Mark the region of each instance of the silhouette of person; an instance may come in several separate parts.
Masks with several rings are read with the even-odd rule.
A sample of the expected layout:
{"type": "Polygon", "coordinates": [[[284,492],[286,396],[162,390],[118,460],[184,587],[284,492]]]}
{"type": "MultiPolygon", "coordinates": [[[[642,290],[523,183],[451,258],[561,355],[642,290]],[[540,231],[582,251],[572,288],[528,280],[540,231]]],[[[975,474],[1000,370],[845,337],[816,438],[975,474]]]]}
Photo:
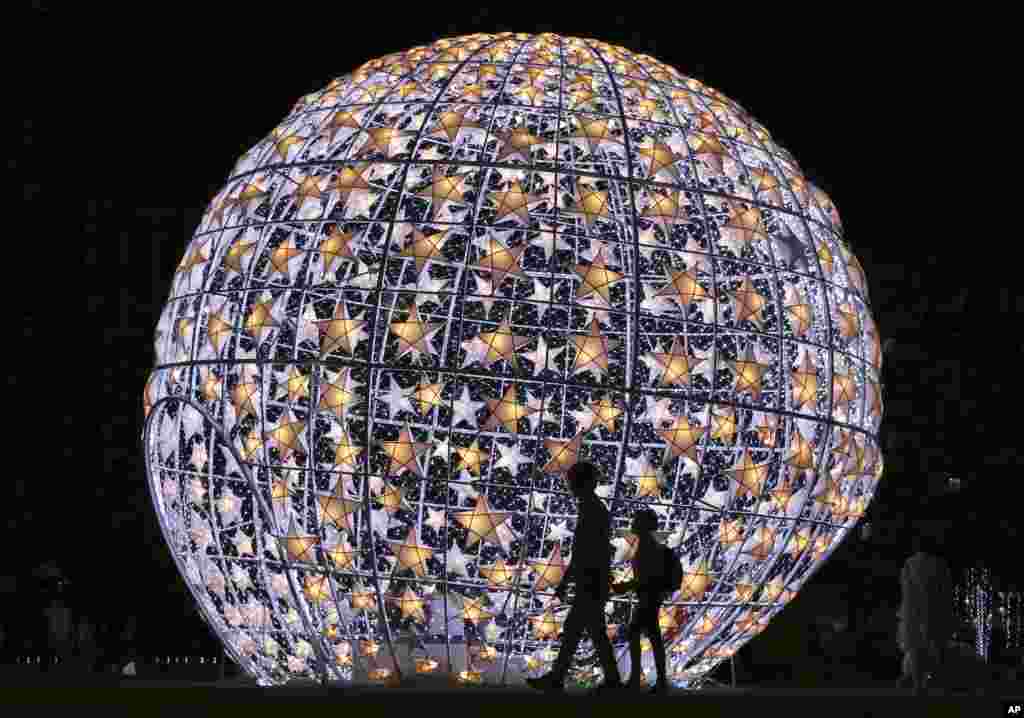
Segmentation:
{"type": "Polygon", "coordinates": [[[921,695],[933,676],[944,668],[946,650],[952,630],[952,581],[948,564],[938,553],[937,542],[933,536],[922,535],[920,528],[912,540],[913,554],[906,560],[901,574],[902,600],[900,611],[899,640],[904,652],[904,671],[911,680],[915,694],[921,695]]]}
{"type": "Polygon", "coordinates": [[[641,636],[646,633],[652,645],[657,673],[657,683],[649,692],[663,695],[667,693],[666,654],[659,623],[659,612],[666,593],[665,582],[666,552],[671,550],[657,542],[653,534],[657,528],[658,516],[651,509],[640,509],[633,515],[632,530],[639,538],[632,562],[633,579],[628,582],[613,584],[612,591],[617,594],[636,591],[637,602],[628,630],[631,664],[631,671],[626,686],[636,691],[640,688],[641,669],[641,636]]]}
{"type": "Polygon", "coordinates": [[[604,610],[609,598],[612,551],[611,544],[611,523],[608,511],[594,493],[599,475],[598,467],[588,462],[581,462],[572,466],[567,473],[567,482],[578,503],[578,518],[570,563],[554,595],[564,601],[568,584],[574,581],[576,586],[575,599],[563,625],[560,649],[551,671],[543,676],[526,679],[529,686],[548,693],[560,693],[564,691],[564,680],[584,629],[588,632],[597,650],[604,673],[604,682],[591,692],[598,695],[622,687],[611,643],[608,637],[604,610]]]}

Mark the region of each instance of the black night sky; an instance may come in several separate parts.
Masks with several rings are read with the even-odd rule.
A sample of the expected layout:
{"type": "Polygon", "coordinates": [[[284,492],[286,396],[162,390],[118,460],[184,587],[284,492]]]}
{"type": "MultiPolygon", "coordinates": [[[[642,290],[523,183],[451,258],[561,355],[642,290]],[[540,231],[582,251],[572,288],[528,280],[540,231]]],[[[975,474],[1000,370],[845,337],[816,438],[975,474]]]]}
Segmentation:
{"type": "Polygon", "coordinates": [[[225,10],[191,9],[194,17],[104,12],[76,17],[37,5],[32,21],[49,34],[44,47],[24,58],[34,95],[25,101],[22,152],[7,165],[21,181],[27,224],[7,228],[5,242],[27,256],[18,266],[37,287],[23,293],[20,346],[7,383],[21,395],[8,408],[7,448],[23,462],[10,476],[5,512],[8,574],[24,575],[43,560],[56,559],[78,585],[83,601],[101,615],[132,611],[144,622],[196,629],[198,619],[182,617],[181,583],[162,543],[147,491],[140,442],[143,385],[153,360],[152,335],[175,268],[204,211],[240,154],[266,135],[301,97],[372,58],[446,37],[482,31],[554,32],[601,39],[663,60],[740,102],[797,158],[808,177],[832,197],[869,281],[872,306],[883,340],[896,340],[886,357],[883,441],[887,468],[876,510],[894,512],[915,508],[931,483],[956,475],[990,497],[976,507],[979,534],[1018,509],[1017,418],[1003,405],[1014,391],[1020,347],[1014,331],[1019,304],[1015,284],[1003,283],[975,252],[991,242],[1016,243],[1010,205],[967,197],[987,150],[980,131],[999,119],[969,119],[986,93],[950,55],[942,34],[910,19],[800,17],[792,26],[704,4],[673,12],[660,3],[625,17],[562,14],[543,23],[531,18],[542,6],[490,14],[433,4],[370,8],[345,16],[344,5],[225,10]],[[1005,213],[1007,225],[991,236],[974,226],[971,213],[1005,213]]]}

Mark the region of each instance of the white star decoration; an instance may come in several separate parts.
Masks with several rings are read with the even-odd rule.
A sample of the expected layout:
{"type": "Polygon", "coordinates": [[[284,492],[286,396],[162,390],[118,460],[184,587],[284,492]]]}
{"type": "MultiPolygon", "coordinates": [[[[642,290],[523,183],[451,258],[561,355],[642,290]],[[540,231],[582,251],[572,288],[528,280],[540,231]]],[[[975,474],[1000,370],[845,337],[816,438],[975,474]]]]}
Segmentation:
{"type": "Polygon", "coordinates": [[[560,541],[573,535],[572,533],[566,526],[568,520],[564,520],[561,522],[551,522],[548,527],[547,540],[556,541],[560,541]]]}
{"type": "Polygon", "coordinates": [[[494,468],[507,468],[515,477],[519,472],[519,467],[523,464],[529,464],[533,462],[533,458],[527,456],[522,453],[518,442],[508,446],[498,441],[496,445],[500,457],[494,464],[494,468]]]}
{"type": "Polygon", "coordinates": [[[477,424],[476,413],[484,406],[486,402],[477,402],[472,400],[470,394],[468,385],[464,385],[459,399],[452,402],[452,411],[453,413],[451,423],[453,427],[463,422],[473,427],[477,424]]]}
{"type": "Polygon", "coordinates": [[[396,381],[392,378],[388,391],[378,393],[378,398],[388,408],[388,417],[393,418],[402,412],[413,412],[413,408],[410,400],[408,396],[408,390],[400,387],[396,381]]]}

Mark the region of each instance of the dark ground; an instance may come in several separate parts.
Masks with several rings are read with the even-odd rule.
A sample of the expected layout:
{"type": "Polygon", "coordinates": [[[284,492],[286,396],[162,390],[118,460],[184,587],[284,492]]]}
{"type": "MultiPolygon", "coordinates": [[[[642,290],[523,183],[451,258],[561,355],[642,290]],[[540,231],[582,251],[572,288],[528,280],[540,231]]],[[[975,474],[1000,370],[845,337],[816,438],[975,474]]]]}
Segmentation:
{"type": "Polygon", "coordinates": [[[407,687],[349,686],[340,690],[312,684],[263,689],[244,679],[196,681],[147,677],[127,678],[112,674],[84,673],[71,669],[45,673],[25,667],[10,666],[0,669],[0,704],[120,705],[150,712],[154,709],[188,705],[251,706],[263,704],[275,711],[279,702],[334,705],[345,701],[374,706],[371,712],[391,715],[393,711],[442,704],[446,713],[478,712],[481,706],[494,708],[508,706],[529,710],[538,716],[562,710],[562,706],[599,701],[633,706],[661,704],[665,710],[697,710],[700,717],[744,715],[748,711],[768,715],[883,716],[969,716],[977,718],[1007,714],[1005,705],[1024,700],[1024,681],[980,681],[968,691],[938,691],[917,699],[895,682],[872,680],[848,674],[827,685],[803,679],[705,688],[694,692],[675,691],[669,697],[659,698],[625,692],[609,698],[591,699],[574,690],[555,700],[524,688],[452,687],[441,681],[407,687]]]}

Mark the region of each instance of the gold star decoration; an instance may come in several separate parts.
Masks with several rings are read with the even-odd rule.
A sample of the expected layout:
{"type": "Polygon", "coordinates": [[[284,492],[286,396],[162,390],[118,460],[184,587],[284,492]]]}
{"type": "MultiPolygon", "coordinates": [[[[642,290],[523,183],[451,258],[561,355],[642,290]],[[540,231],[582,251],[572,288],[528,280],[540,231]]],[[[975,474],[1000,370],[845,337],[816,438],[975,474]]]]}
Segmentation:
{"type": "Polygon", "coordinates": [[[549,640],[557,638],[561,632],[562,623],[556,619],[550,610],[546,610],[543,614],[529,618],[532,628],[534,636],[537,640],[549,640]]]}
{"type": "Polygon", "coordinates": [[[511,249],[506,246],[499,240],[490,236],[487,240],[487,252],[479,261],[477,265],[481,270],[490,273],[491,280],[495,288],[499,287],[509,275],[519,279],[529,278],[523,271],[520,263],[527,246],[523,244],[511,249]]]}
{"type": "Polygon", "coordinates": [[[620,344],[620,340],[610,339],[602,334],[598,320],[593,318],[589,334],[576,334],[571,337],[571,341],[576,350],[576,354],[571,369],[573,375],[582,371],[591,370],[597,372],[599,376],[609,370],[609,352],[614,349],[620,344]]]}
{"type": "Polygon", "coordinates": [[[244,324],[245,330],[258,341],[262,342],[268,332],[269,332],[277,326],[277,322],[272,317],[273,308],[276,300],[270,298],[263,301],[256,301],[251,308],[244,324]]]}
{"type": "Polygon", "coordinates": [[[263,447],[263,441],[258,432],[254,430],[251,431],[242,438],[242,454],[244,459],[248,461],[252,461],[256,455],[263,447]]]}
{"type": "Polygon", "coordinates": [[[195,248],[191,253],[186,253],[176,271],[176,274],[189,274],[193,268],[208,262],[209,258],[200,248],[195,248]]]}
{"type": "Polygon", "coordinates": [[[671,349],[668,353],[654,352],[651,355],[663,371],[660,381],[666,385],[681,385],[686,386],[690,385],[691,372],[706,360],[697,358],[690,355],[688,341],[685,337],[674,336],[671,349]]]}
{"type": "Polygon", "coordinates": [[[320,338],[320,358],[322,359],[340,350],[350,355],[354,353],[358,344],[365,336],[363,329],[366,324],[365,320],[350,319],[346,301],[340,301],[336,307],[334,318],[326,320],[318,320],[313,322],[317,327],[320,338]]]}
{"type": "MultiPolygon", "coordinates": [[[[753,532],[753,545],[745,552],[756,560],[763,561],[771,557],[773,553],[776,539],[777,529],[767,526],[761,526],[753,532]]],[[[740,600],[747,601],[751,600],[754,588],[752,584],[747,584],[747,594],[745,598],[740,598],[740,600]]],[[[736,589],[738,594],[741,586],[738,583],[736,589]]]]}
{"type": "Polygon", "coordinates": [[[680,599],[684,601],[700,601],[710,588],[712,577],[707,560],[705,559],[689,570],[684,570],[682,583],[679,588],[680,592],[680,599]]]}
{"type": "Polygon", "coordinates": [[[803,361],[799,367],[791,371],[792,377],[792,383],[793,403],[796,408],[801,409],[814,408],[817,400],[818,383],[817,378],[817,369],[811,357],[811,351],[805,351],[803,361]]]}
{"type": "Polygon", "coordinates": [[[623,413],[623,409],[614,404],[611,400],[606,398],[590,403],[589,408],[592,418],[590,425],[586,428],[591,428],[596,425],[601,425],[610,432],[614,433],[615,429],[615,420],[623,413]]]}
{"type": "Polygon", "coordinates": [[[330,589],[328,581],[328,576],[306,576],[304,580],[304,594],[313,604],[318,604],[330,598],[330,589]]]}
{"type": "Polygon", "coordinates": [[[474,440],[472,444],[468,447],[453,447],[453,451],[457,454],[463,466],[463,468],[473,475],[480,476],[482,464],[487,459],[488,453],[479,449],[479,440],[474,440]]]}
{"type": "Polygon", "coordinates": [[[499,132],[495,134],[502,146],[494,161],[501,163],[509,157],[516,157],[525,162],[531,162],[530,152],[533,147],[546,144],[544,140],[532,134],[526,128],[514,128],[505,132],[499,132]]]}
{"type": "Polygon", "coordinates": [[[282,414],[277,425],[264,435],[264,439],[268,444],[277,448],[281,455],[281,460],[286,461],[294,452],[303,450],[302,436],[306,427],[305,422],[300,421],[292,416],[290,410],[282,414]]]}
{"type": "Polygon", "coordinates": [[[682,311],[693,302],[713,299],[715,297],[698,283],[695,269],[671,273],[667,281],[667,285],[657,292],[656,296],[669,298],[677,303],[682,311]]]}
{"type": "Polygon", "coordinates": [[[318,249],[323,261],[323,272],[331,272],[335,262],[357,262],[358,257],[354,249],[354,236],[350,233],[340,231],[336,226],[332,226],[328,236],[320,242],[318,249]]]}
{"type": "Polygon", "coordinates": [[[414,525],[409,530],[404,541],[389,541],[397,558],[397,563],[394,569],[396,573],[407,570],[411,570],[415,576],[422,578],[426,576],[428,572],[427,561],[434,555],[434,549],[424,545],[419,540],[417,529],[414,525]]]}
{"type": "MultiPolygon", "coordinates": [[[[376,606],[376,602],[374,592],[366,588],[355,587],[350,597],[350,606],[354,611],[365,610],[373,610],[376,606]]],[[[367,656],[375,655],[376,651],[376,645],[371,641],[360,641],[360,655],[367,656]],[[370,647],[364,644],[372,644],[370,647]],[[365,649],[373,649],[368,651],[365,649]]]]}
{"type": "Polygon", "coordinates": [[[420,414],[426,415],[432,408],[445,406],[442,396],[445,386],[443,382],[429,383],[421,382],[414,387],[411,396],[412,403],[416,406],[420,414]]]}
{"type": "Polygon", "coordinates": [[[619,149],[622,145],[622,141],[614,137],[610,119],[584,119],[579,121],[579,127],[574,133],[567,135],[565,139],[572,140],[585,143],[591,155],[596,154],[598,149],[612,147],[619,149]]]}
{"type": "Polygon", "coordinates": [[[463,197],[464,192],[463,187],[466,180],[466,175],[447,176],[440,165],[434,165],[430,187],[417,193],[417,196],[431,200],[431,214],[435,213],[450,203],[455,204],[464,204],[463,197]]]}
{"type": "Polygon", "coordinates": [[[728,151],[718,138],[711,134],[698,132],[687,137],[694,157],[702,161],[716,174],[720,175],[724,173],[723,166],[723,159],[729,156],[728,151]]]}
{"type": "Polygon", "coordinates": [[[496,206],[495,222],[499,222],[506,217],[514,216],[528,225],[530,219],[529,211],[531,207],[546,201],[544,196],[525,192],[519,181],[513,181],[507,190],[491,192],[490,197],[496,206]]]}
{"type": "Polygon", "coordinates": [[[427,137],[437,137],[446,136],[450,143],[454,144],[461,130],[474,129],[483,129],[481,124],[465,119],[471,108],[468,106],[461,110],[446,110],[438,113],[435,125],[428,133],[427,137]]]}
{"type": "Polygon", "coordinates": [[[787,476],[778,483],[775,488],[770,491],[768,497],[773,509],[780,511],[787,514],[791,513],[791,505],[796,495],[793,483],[791,477],[787,476]]]}
{"type": "Polygon", "coordinates": [[[729,244],[738,257],[742,252],[742,247],[749,246],[753,241],[767,239],[767,234],[764,228],[763,219],[760,208],[754,207],[745,208],[738,202],[730,200],[727,205],[729,212],[721,231],[724,241],[729,244]]]}
{"type": "Polygon", "coordinates": [[[580,285],[576,291],[576,301],[595,295],[599,297],[605,307],[611,305],[610,289],[611,285],[623,279],[624,275],[609,269],[605,263],[603,247],[597,254],[591,264],[585,265],[576,265],[573,269],[574,273],[580,278],[580,285]]]}
{"type": "Polygon", "coordinates": [[[366,129],[364,131],[367,136],[367,141],[355,155],[355,159],[360,159],[367,155],[371,155],[378,152],[383,154],[387,159],[391,159],[401,151],[400,145],[404,144],[403,141],[415,136],[414,132],[399,130],[397,126],[366,129]]]}
{"type": "Polygon", "coordinates": [[[719,411],[711,411],[710,416],[712,423],[711,438],[721,440],[730,443],[734,442],[737,432],[737,419],[735,411],[732,407],[724,407],[719,411]]]}
{"type": "Polygon", "coordinates": [[[564,475],[574,465],[578,462],[583,437],[586,432],[582,431],[571,439],[567,440],[551,439],[545,439],[545,447],[552,457],[543,468],[543,472],[556,475],[564,475]]]}
{"type": "Polygon", "coordinates": [[[749,391],[752,395],[755,401],[759,401],[763,389],[762,384],[764,375],[771,366],[757,361],[754,352],[752,345],[748,345],[742,358],[730,362],[736,375],[735,391],[739,394],[749,391]]]}
{"type": "Polygon", "coordinates": [[[328,137],[329,142],[334,142],[337,133],[343,129],[360,130],[361,126],[354,113],[344,110],[338,110],[332,116],[330,121],[324,125],[320,133],[328,137]]]}
{"type": "Polygon", "coordinates": [[[286,134],[279,129],[275,129],[272,133],[275,141],[274,146],[276,154],[280,157],[282,162],[289,162],[288,154],[294,147],[300,147],[307,138],[301,136],[296,133],[290,133],[286,134]]]}
{"type": "Polygon", "coordinates": [[[641,216],[651,220],[661,227],[666,236],[671,234],[673,225],[684,224],[689,220],[686,210],[687,204],[681,190],[667,193],[649,192],[649,201],[641,216]]]}
{"type": "Polygon", "coordinates": [[[390,323],[390,331],[398,337],[399,349],[396,359],[400,359],[408,353],[435,355],[436,351],[429,340],[444,326],[444,322],[432,323],[426,323],[420,319],[418,307],[413,303],[409,317],[406,321],[398,321],[390,323]]]}
{"type": "Polygon", "coordinates": [[[878,382],[869,379],[866,383],[869,392],[870,402],[868,411],[871,416],[878,418],[882,417],[883,408],[881,390],[878,382]]]}
{"type": "Polygon", "coordinates": [[[399,477],[402,473],[409,472],[420,478],[426,478],[424,471],[421,467],[418,458],[430,449],[431,444],[426,442],[418,442],[414,441],[411,430],[407,425],[400,432],[398,439],[394,441],[382,441],[380,445],[385,454],[390,458],[388,473],[399,477]]]}
{"type": "Polygon", "coordinates": [[[490,399],[486,400],[489,415],[483,427],[484,431],[494,431],[499,425],[510,433],[517,433],[519,420],[529,416],[538,411],[518,402],[517,393],[514,385],[509,385],[501,399],[490,399]]]}
{"type": "Polygon", "coordinates": [[[576,193],[578,198],[570,208],[563,210],[571,214],[582,215],[586,228],[590,230],[595,220],[600,218],[609,219],[609,192],[590,188],[578,181],[576,193]]]}
{"type": "Polygon", "coordinates": [[[770,462],[755,464],[749,449],[744,449],[737,467],[728,471],[732,474],[733,480],[738,484],[737,495],[747,495],[757,498],[763,493],[765,483],[768,477],[770,462]]]}
{"type": "Polygon", "coordinates": [[[244,272],[243,262],[247,256],[253,253],[258,246],[258,242],[254,241],[248,242],[242,241],[243,233],[239,233],[226,252],[223,261],[223,266],[230,272],[241,274],[244,272]]]}
{"type": "Polygon", "coordinates": [[[661,499],[661,492],[663,481],[661,474],[658,469],[654,466],[644,457],[637,474],[633,477],[636,481],[637,485],[637,498],[648,497],[657,499],[661,499]]]}
{"type": "Polygon", "coordinates": [[[310,377],[301,373],[295,365],[290,367],[289,373],[283,387],[289,403],[295,403],[304,398],[308,398],[309,392],[310,377]]]}
{"type": "Polygon", "coordinates": [[[779,419],[776,415],[762,414],[761,422],[754,428],[763,447],[774,447],[776,444],[779,419]]]}
{"type": "Polygon", "coordinates": [[[299,182],[294,194],[296,207],[301,211],[309,201],[314,201],[319,202],[322,198],[322,191],[320,185],[323,178],[313,175],[308,175],[299,182]]]}
{"type": "Polygon", "coordinates": [[[352,367],[344,367],[333,379],[329,379],[320,385],[320,397],[319,408],[329,411],[339,419],[343,421],[349,408],[359,400],[360,396],[355,390],[356,385],[353,381],[351,375],[352,367]]]}
{"type": "Polygon", "coordinates": [[[474,625],[479,625],[480,621],[487,621],[495,616],[485,609],[486,593],[477,599],[466,597],[462,598],[462,610],[463,620],[471,622],[474,625]]]}
{"type": "Polygon", "coordinates": [[[855,400],[857,395],[856,384],[853,376],[848,373],[844,374],[834,370],[833,377],[833,405],[834,409],[840,409],[848,406],[855,400]]]}
{"type": "Polygon", "coordinates": [[[833,256],[827,241],[823,240],[818,243],[817,253],[821,266],[826,278],[830,277],[834,273],[833,256]]]}
{"type": "Polygon", "coordinates": [[[783,201],[780,189],[781,184],[778,178],[774,175],[770,169],[763,168],[749,170],[751,186],[758,200],[781,206],[783,201]]]}
{"type": "Polygon", "coordinates": [[[429,261],[443,258],[442,251],[450,230],[444,230],[428,236],[414,227],[412,237],[400,253],[399,256],[414,258],[417,274],[421,274],[429,261]]]}
{"type": "Polygon", "coordinates": [[[795,557],[800,556],[809,545],[811,541],[810,534],[810,528],[805,528],[791,534],[787,553],[795,557]]]}
{"type": "Polygon", "coordinates": [[[227,308],[225,304],[215,312],[211,312],[207,317],[206,330],[207,337],[215,352],[219,355],[225,343],[230,337],[233,331],[233,325],[224,319],[224,313],[227,308]]]}
{"type": "Polygon", "coordinates": [[[664,172],[674,181],[678,181],[680,176],[679,170],[676,164],[686,160],[685,156],[677,154],[669,145],[652,140],[648,145],[639,147],[638,153],[644,158],[642,164],[647,175],[652,179],[656,179],[658,175],[664,172]]]}
{"type": "Polygon", "coordinates": [[[456,512],[455,517],[456,521],[468,530],[468,536],[466,542],[467,549],[472,547],[482,540],[500,544],[500,538],[498,534],[498,528],[510,519],[511,514],[506,512],[495,512],[491,510],[485,496],[479,496],[473,510],[456,512]]]}
{"type": "Polygon", "coordinates": [[[763,310],[767,305],[767,299],[756,290],[749,276],[745,276],[741,282],[739,287],[733,291],[735,322],[741,322],[747,320],[760,327],[764,324],[763,310]]]}
{"type": "Polygon", "coordinates": [[[324,551],[327,555],[329,561],[340,571],[344,571],[344,569],[353,567],[355,563],[355,549],[348,543],[348,539],[343,539],[332,546],[328,546],[324,551]]]}
{"type": "Polygon", "coordinates": [[[346,531],[350,534],[354,532],[353,515],[360,510],[362,504],[358,497],[346,497],[343,486],[345,482],[339,479],[333,493],[326,495],[317,495],[317,502],[321,510],[324,522],[334,525],[337,529],[346,531]]]}
{"type": "Polygon", "coordinates": [[[740,616],[734,624],[734,628],[739,635],[756,635],[764,630],[767,624],[761,621],[760,612],[754,609],[750,609],[740,616]]]}
{"type": "Polygon", "coordinates": [[[569,565],[562,559],[560,543],[556,543],[549,556],[545,559],[529,563],[530,568],[536,575],[534,586],[534,591],[543,591],[556,588],[560,585],[569,565]]]}
{"type": "Polygon", "coordinates": [[[813,560],[818,561],[822,559],[832,545],[832,537],[827,534],[820,534],[815,538],[812,549],[813,560]]]}
{"type": "Polygon", "coordinates": [[[838,327],[840,335],[843,339],[851,339],[857,337],[860,331],[860,322],[858,314],[856,310],[850,302],[838,304],[837,310],[838,318],[838,327]]]}
{"type": "Polygon", "coordinates": [[[384,511],[392,517],[401,510],[409,511],[413,510],[406,498],[407,489],[404,487],[399,487],[386,482],[382,482],[380,495],[375,498],[381,505],[384,511]]]}
{"type": "Polygon", "coordinates": [[[498,588],[513,586],[517,574],[524,570],[523,567],[509,567],[502,558],[498,558],[492,566],[481,566],[478,573],[483,577],[488,580],[491,588],[498,588]]]}
{"type": "Polygon", "coordinates": [[[711,634],[715,629],[717,624],[710,615],[705,614],[702,618],[695,623],[691,628],[694,638],[698,640],[702,639],[711,634]]]}
{"type": "Polygon", "coordinates": [[[293,517],[287,535],[276,537],[279,545],[285,552],[289,560],[299,562],[311,563],[315,562],[315,548],[320,542],[318,536],[300,533],[293,517]]]}
{"type": "Polygon", "coordinates": [[[399,596],[391,596],[387,597],[388,601],[398,606],[400,610],[402,619],[411,618],[420,623],[425,623],[426,619],[424,611],[423,601],[413,589],[410,585],[407,585],[403,593],[399,596]]]}
{"type": "Polygon", "coordinates": [[[699,463],[697,456],[697,445],[705,432],[706,428],[696,423],[691,423],[686,416],[677,416],[674,420],[672,425],[665,429],[661,429],[656,432],[667,443],[672,456],[685,456],[695,462],[699,463]]]}
{"type": "Polygon", "coordinates": [[[481,362],[485,367],[489,368],[498,361],[509,361],[515,365],[518,352],[531,341],[531,337],[515,335],[507,321],[503,321],[494,332],[481,332],[479,336],[482,344],[488,349],[481,362]]]}
{"type": "Polygon", "coordinates": [[[289,277],[289,263],[303,254],[303,251],[297,248],[293,239],[290,238],[270,252],[269,259],[270,277],[278,274],[289,277]]]}

